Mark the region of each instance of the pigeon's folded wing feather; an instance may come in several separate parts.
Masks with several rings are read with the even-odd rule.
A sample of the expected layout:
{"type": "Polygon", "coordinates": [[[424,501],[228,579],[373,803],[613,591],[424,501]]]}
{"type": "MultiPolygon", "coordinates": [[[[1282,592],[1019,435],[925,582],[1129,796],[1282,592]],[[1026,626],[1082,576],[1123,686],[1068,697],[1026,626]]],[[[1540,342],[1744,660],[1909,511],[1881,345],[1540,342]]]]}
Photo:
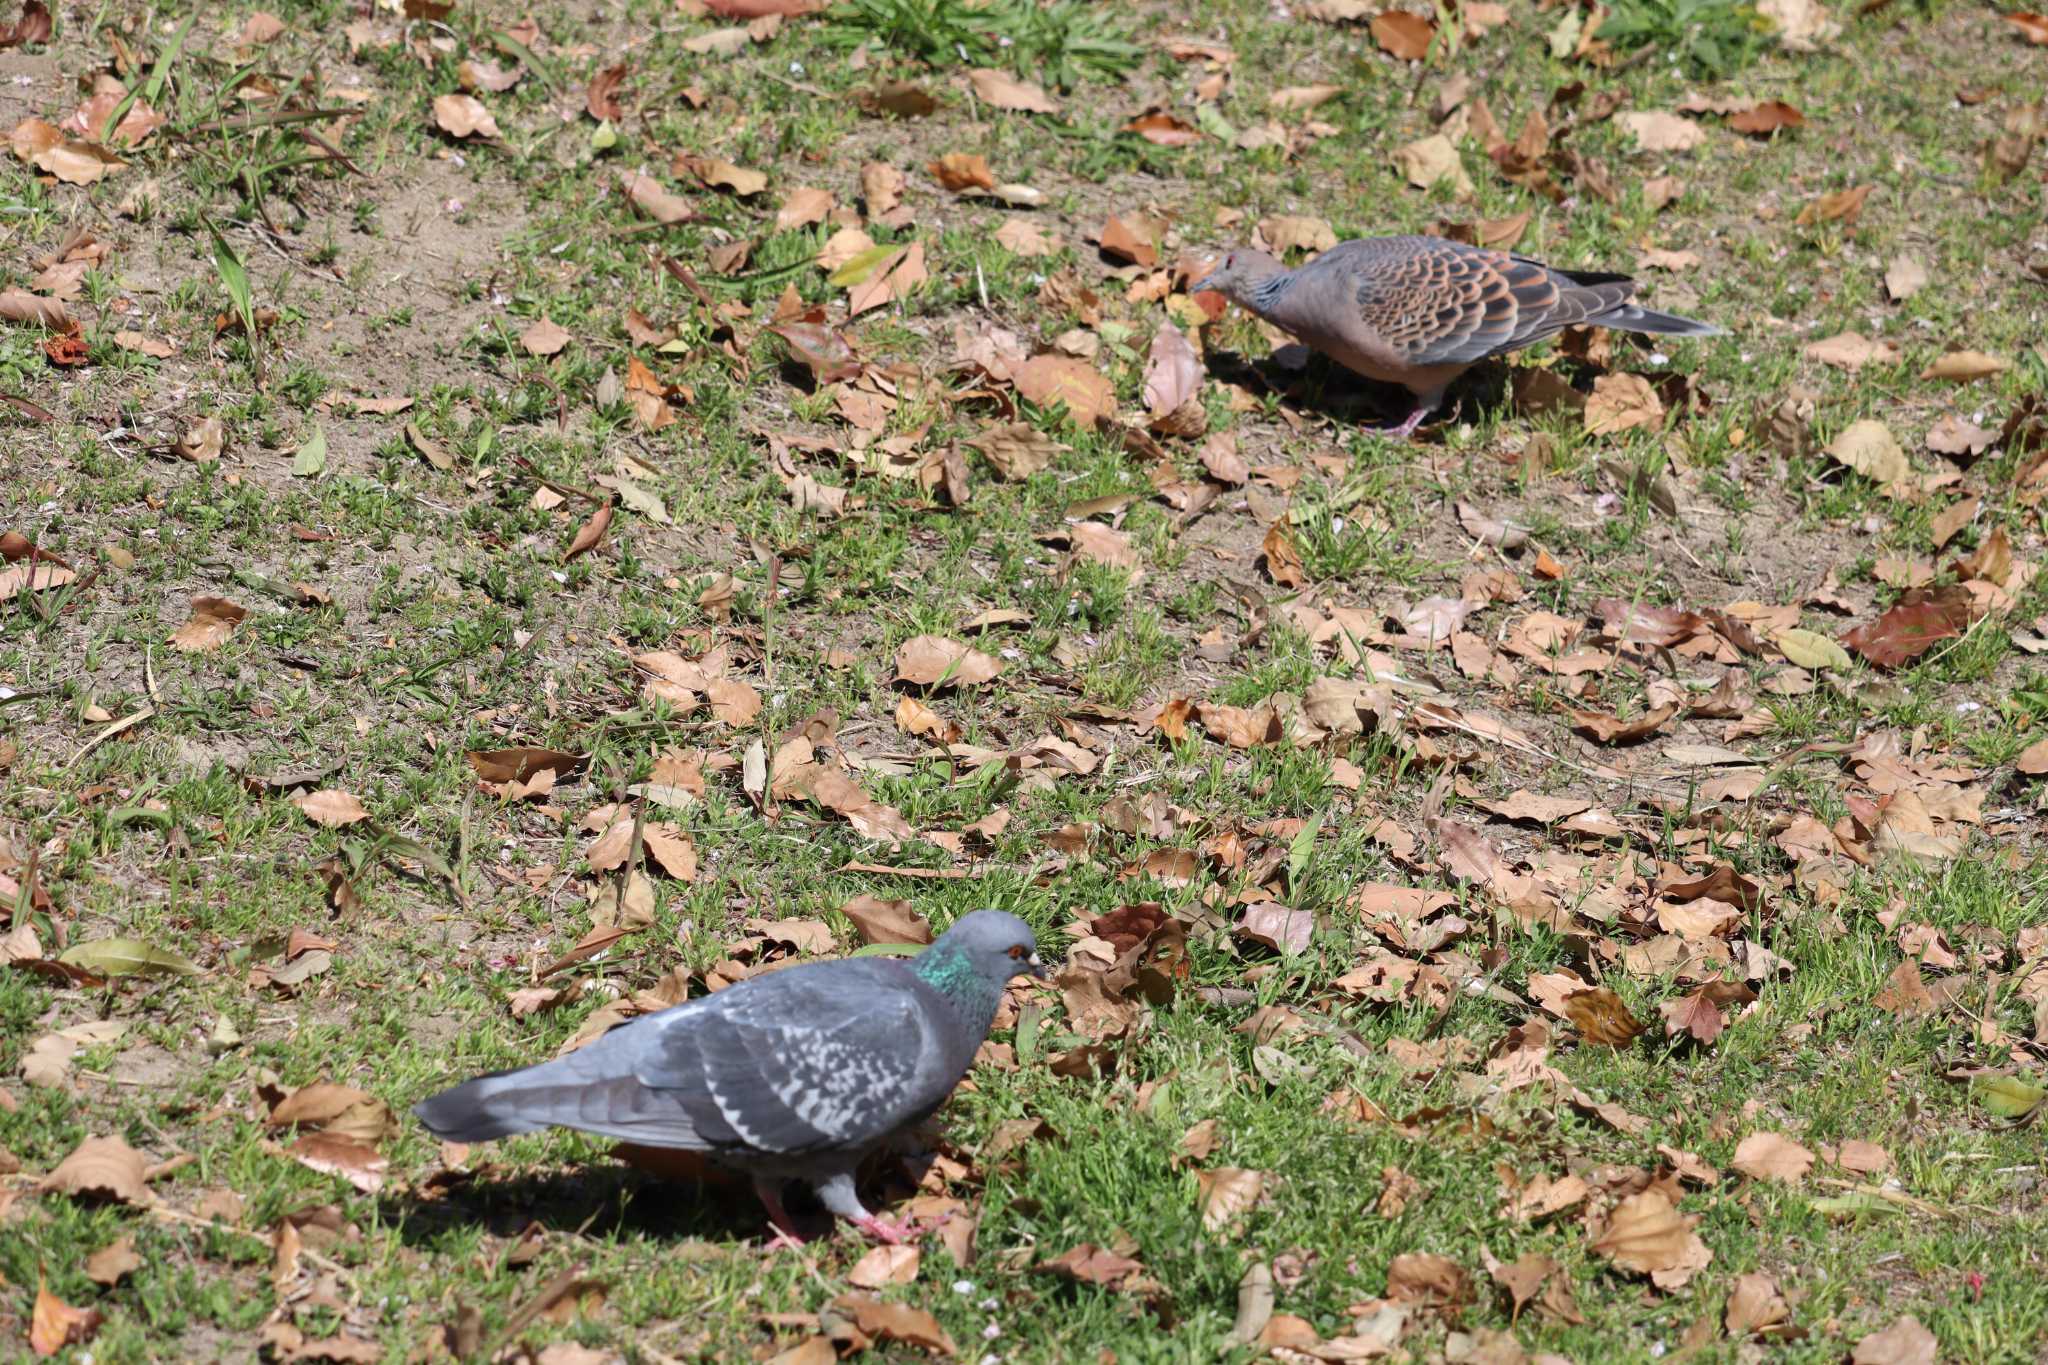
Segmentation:
{"type": "Polygon", "coordinates": [[[690,1112],[693,1126],[711,1145],[791,1155],[870,1144],[936,1108],[958,1077],[933,1062],[943,1047],[932,1005],[915,989],[907,972],[816,973],[791,969],[765,977],[725,1008],[712,1008],[645,1037],[636,1060],[635,1078],[654,1092],[672,1095],[690,1112]]]}
{"type": "Polygon", "coordinates": [[[1525,346],[1626,302],[1634,287],[1624,276],[1575,277],[1524,257],[1441,239],[1400,237],[1356,258],[1354,300],[1361,322],[1407,363],[1419,368],[1472,363],[1525,346]]]}

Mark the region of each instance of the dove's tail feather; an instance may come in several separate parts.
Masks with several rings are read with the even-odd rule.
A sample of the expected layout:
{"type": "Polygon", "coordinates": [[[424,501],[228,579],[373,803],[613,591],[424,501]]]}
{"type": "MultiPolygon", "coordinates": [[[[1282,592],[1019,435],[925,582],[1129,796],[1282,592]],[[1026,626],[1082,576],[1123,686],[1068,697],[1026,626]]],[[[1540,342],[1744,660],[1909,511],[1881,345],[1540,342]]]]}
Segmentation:
{"type": "Polygon", "coordinates": [[[559,1126],[651,1145],[696,1148],[706,1146],[675,1095],[645,1086],[610,1050],[593,1045],[547,1063],[479,1076],[419,1102],[412,1111],[429,1130],[452,1141],[477,1142],[559,1126]]]}
{"type": "Polygon", "coordinates": [[[1587,322],[1612,329],[1636,333],[1684,336],[1715,336],[1724,334],[1724,329],[1709,323],[1647,308],[1630,302],[1602,313],[1590,316],[1587,322]]]}

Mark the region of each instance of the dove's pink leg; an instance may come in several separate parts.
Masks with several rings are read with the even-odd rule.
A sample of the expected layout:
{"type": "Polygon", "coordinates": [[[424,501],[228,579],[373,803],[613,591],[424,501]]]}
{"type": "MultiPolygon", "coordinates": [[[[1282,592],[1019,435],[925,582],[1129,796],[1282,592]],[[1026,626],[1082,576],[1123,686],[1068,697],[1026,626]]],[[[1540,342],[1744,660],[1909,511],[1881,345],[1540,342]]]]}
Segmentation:
{"type": "Polygon", "coordinates": [[[786,1248],[796,1249],[805,1245],[805,1239],[796,1229],[781,1201],[781,1182],[759,1178],[754,1181],[755,1192],[765,1208],[774,1233],[768,1244],[768,1250],[786,1248]]]}

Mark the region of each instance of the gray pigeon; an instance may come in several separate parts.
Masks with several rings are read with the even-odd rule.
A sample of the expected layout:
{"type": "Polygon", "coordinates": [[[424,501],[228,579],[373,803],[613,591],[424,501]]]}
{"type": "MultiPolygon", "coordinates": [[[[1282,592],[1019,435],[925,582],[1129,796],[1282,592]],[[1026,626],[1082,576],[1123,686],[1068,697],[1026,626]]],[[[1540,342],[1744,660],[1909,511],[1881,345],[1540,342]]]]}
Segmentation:
{"type": "Polygon", "coordinates": [[[965,1074],[988,1030],[1007,981],[1018,974],[1046,975],[1030,926],[1010,913],[981,909],[964,916],[914,960],[851,958],[783,968],[627,1023],[565,1057],[539,1065],[477,1077],[416,1104],[414,1112],[428,1129],[447,1139],[472,1143],[559,1125],[644,1145],[696,1151],[749,1174],[781,1241],[801,1243],[780,1196],[791,1178],[811,1183],[826,1208],[885,1243],[903,1241],[907,1231],[870,1215],[857,1198],[852,1174],[868,1153],[935,1112],[965,1074]]]}
{"type": "Polygon", "coordinates": [[[1193,288],[1226,297],[1364,377],[1405,386],[1416,402],[1405,421],[1383,433],[1403,440],[1440,404],[1449,385],[1473,364],[1541,341],[1573,325],[1595,325],[1629,332],[1686,336],[1720,335],[1719,327],[1632,304],[1636,283],[1625,275],[1557,270],[1524,256],[1425,235],[1345,240],[1295,271],[1256,249],[1234,249],[1193,288]]]}

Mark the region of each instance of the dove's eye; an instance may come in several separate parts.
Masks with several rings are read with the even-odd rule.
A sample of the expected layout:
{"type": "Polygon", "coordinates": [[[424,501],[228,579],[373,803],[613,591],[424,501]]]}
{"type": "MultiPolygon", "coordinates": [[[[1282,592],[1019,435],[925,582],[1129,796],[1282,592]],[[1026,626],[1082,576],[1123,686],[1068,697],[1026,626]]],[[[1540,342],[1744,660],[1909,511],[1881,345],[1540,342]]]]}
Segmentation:
{"type": "Polygon", "coordinates": [[[1026,956],[1027,950],[1023,945],[1012,945],[1007,951],[1009,957],[1013,960],[1021,960],[1026,956]]]}

